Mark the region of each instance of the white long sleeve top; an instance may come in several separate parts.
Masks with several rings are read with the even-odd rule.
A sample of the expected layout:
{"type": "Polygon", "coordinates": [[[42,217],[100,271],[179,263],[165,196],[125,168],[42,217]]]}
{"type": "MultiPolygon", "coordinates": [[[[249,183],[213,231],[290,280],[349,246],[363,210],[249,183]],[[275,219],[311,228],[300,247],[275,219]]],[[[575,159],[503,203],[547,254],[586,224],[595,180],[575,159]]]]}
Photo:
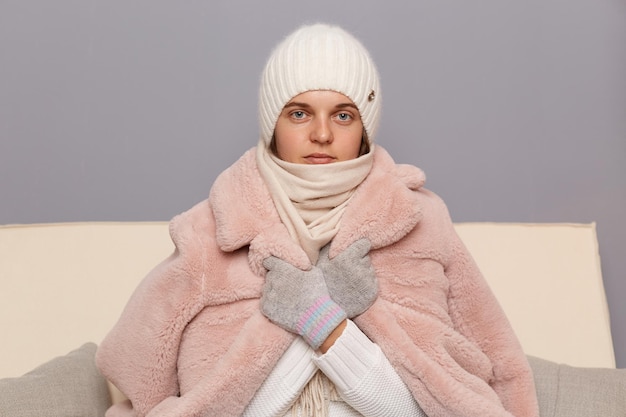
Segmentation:
{"type": "Polygon", "coordinates": [[[244,417],[274,417],[290,415],[292,406],[319,368],[335,385],[337,392],[343,401],[329,401],[329,417],[339,417],[368,416],[374,417],[389,416],[426,417],[408,389],[378,346],[369,340],[353,322],[349,320],[347,327],[331,348],[323,355],[316,354],[302,338],[297,338],[281,358],[269,376],[256,393],[244,412],[244,417]]]}

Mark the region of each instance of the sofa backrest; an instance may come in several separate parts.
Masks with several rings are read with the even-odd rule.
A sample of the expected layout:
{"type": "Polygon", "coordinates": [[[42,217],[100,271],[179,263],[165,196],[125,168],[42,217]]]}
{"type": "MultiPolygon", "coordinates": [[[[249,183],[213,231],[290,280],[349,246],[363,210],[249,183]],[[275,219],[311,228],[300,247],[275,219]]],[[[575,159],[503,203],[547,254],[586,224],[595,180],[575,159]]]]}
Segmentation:
{"type": "MultiPolygon", "coordinates": [[[[116,321],[133,290],[150,269],[171,254],[173,249],[166,222],[135,222],[119,223],[98,222],[5,226],[0,227],[0,377],[18,376],[55,356],[63,355],[88,341],[99,343],[116,321]]],[[[458,232],[474,256],[510,319],[527,354],[576,366],[615,367],[606,300],[602,283],[594,225],[550,224],[546,225],[478,223],[456,224],[458,232]]]]}
{"type": "Polygon", "coordinates": [[[596,229],[595,224],[517,224],[495,223],[459,223],[455,225],[458,233],[469,249],[506,313],[527,354],[573,366],[594,367],[616,367],[611,333],[609,312],[602,277],[596,229]]]}

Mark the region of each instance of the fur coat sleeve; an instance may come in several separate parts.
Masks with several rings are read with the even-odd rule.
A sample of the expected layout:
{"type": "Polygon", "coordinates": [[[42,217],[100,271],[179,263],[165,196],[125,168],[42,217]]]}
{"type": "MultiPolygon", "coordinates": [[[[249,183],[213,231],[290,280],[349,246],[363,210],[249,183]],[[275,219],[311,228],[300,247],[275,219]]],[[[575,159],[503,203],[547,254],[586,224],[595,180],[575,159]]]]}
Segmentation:
{"type": "Polygon", "coordinates": [[[258,304],[263,278],[250,270],[246,249],[223,253],[215,243],[214,223],[209,203],[205,201],[175,218],[170,223],[170,233],[176,249],[171,256],[151,271],[136,289],[117,323],[99,347],[96,359],[101,372],[128,397],[130,401],[112,406],[106,416],[176,416],[185,417],[205,415],[238,416],[293,339],[292,335],[272,324],[262,316],[258,304]]]}

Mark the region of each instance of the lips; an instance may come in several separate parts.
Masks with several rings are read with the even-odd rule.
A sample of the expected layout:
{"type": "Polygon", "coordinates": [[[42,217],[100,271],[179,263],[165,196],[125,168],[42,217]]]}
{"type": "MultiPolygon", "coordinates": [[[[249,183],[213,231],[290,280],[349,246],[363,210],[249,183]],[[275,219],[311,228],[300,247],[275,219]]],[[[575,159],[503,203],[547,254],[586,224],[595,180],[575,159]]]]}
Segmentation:
{"type": "Polygon", "coordinates": [[[335,161],[335,158],[327,154],[321,153],[314,153],[309,155],[308,155],[304,158],[308,163],[315,164],[324,164],[331,163],[335,161]]]}

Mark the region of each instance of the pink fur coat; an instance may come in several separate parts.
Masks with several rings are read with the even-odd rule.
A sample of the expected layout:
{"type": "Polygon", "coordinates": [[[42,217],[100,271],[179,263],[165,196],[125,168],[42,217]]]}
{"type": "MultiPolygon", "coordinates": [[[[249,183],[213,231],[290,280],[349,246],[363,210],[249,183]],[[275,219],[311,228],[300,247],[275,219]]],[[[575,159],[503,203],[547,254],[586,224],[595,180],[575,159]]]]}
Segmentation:
{"type": "MultiPolygon", "coordinates": [[[[261,261],[273,254],[305,270],[311,266],[306,254],[291,238],[279,218],[256,166],[254,149],[249,151],[217,179],[207,200],[171,220],[170,232],[177,250],[153,270],[136,289],[119,320],[98,349],[97,364],[104,373],[131,401],[113,406],[107,416],[239,416],[295,336],[268,321],[260,312],[259,302],[265,271],[261,261]]],[[[387,152],[377,145],[373,169],[351,199],[331,248],[331,258],[362,236],[372,241],[371,259],[379,282],[379,297],[369,310],[354,320],[358,327],[374,342],[378,344],[428,416],[511,416],[524,417],[539,416],[534,385],[529,364],[506,318],[471,257],[456,234],[444,203],[433,193],[423,188],[424,174],[416,167],[395,164],[387,152]]]]}

